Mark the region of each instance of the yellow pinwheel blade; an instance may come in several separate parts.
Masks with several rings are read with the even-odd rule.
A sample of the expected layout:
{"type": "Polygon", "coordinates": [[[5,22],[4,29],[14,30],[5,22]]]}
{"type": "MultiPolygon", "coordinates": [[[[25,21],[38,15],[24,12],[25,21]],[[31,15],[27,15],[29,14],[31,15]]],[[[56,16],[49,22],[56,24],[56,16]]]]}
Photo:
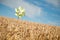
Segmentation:
{"type": "Polygon", "coordinates": [[[24,11],[23,7],[18,7],[20,8],[15,8],[16,14],[15,13],[16,16],[21,17],[25,15],[25,9],[24,11]]]}

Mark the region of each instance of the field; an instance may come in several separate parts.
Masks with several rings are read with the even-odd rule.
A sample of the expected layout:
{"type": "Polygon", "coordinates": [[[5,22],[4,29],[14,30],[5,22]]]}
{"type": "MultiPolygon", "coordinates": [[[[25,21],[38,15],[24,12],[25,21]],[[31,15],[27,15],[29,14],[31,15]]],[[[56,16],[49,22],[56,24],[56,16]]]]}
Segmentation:
{"type": "Polygon", "coordinates": [[[53,26],[45,24],[37,23],[32,22],[28,21],[16,20],[18,19],[4,17],[0,17],[0,40],[60,40],[60,27],[58,26],[53,26]]]}

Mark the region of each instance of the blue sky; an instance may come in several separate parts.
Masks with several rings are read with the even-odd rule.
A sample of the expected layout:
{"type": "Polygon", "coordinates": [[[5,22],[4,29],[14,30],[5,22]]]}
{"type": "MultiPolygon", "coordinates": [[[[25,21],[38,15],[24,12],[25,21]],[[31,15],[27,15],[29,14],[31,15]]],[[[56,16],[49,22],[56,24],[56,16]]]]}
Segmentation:
{"type": "Polygon", "coordinates": [[[20,6],[21,6],[25,9],[26,15],[20,19],[22,20],[26,20],[40,23],[47,24],[55,25],[60,26],[60,9],[59,0],[0,0],[0,16],[4,16],[14,18],[18,18],[14,15],[15,13],[15,8],[19,7],[20,6]]]}

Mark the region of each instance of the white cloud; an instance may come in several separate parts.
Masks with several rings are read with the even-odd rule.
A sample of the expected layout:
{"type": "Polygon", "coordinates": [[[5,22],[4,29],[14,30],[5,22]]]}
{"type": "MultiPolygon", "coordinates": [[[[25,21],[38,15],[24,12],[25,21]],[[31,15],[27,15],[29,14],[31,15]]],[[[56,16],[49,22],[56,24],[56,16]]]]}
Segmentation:
{"type": "Polygon", "coordinates": [[[56,22],[48,21],[48,24],[58,26],[60,26],[60,21],[54,21],[56,22]]]}
{"type": "Polygon", "coordinates": [[[45,1],[57,7],[58,5],[59,7],[59,0],[47,0],[45,1]]]}
{"type": "Polygon", "coordinates": [[[53,17],[60,17],[60,16],[56,14],[52,14],[53,17]]]}
{"type": "Polygon", "coordinates": [[[40,16],[41,15],[42,9],[41,8],[36,6],[32,4],[30,4],[26,2],[23,0],[2,0],[2,4],[3,4],[12,8],[16,8],[20,6],[23,6],[21,7],[25,8],[26,12],[26,16],[31,18],[35,18],[37,16],[35,15],[40,16]]]}

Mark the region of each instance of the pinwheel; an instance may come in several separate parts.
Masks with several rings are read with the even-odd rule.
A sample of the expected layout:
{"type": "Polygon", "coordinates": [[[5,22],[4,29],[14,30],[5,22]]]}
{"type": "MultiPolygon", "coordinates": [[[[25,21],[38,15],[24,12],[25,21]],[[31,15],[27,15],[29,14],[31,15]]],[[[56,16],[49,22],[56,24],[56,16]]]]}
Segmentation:
{"type": "Polygon", "coordinates": [[[17,7],[19,8],[15,8],[15,13],[16,11],[15,15],[19,18],[18,19],[22,17],[23,16],[25,16],[25,11],[23,7],[17,7]]]}

